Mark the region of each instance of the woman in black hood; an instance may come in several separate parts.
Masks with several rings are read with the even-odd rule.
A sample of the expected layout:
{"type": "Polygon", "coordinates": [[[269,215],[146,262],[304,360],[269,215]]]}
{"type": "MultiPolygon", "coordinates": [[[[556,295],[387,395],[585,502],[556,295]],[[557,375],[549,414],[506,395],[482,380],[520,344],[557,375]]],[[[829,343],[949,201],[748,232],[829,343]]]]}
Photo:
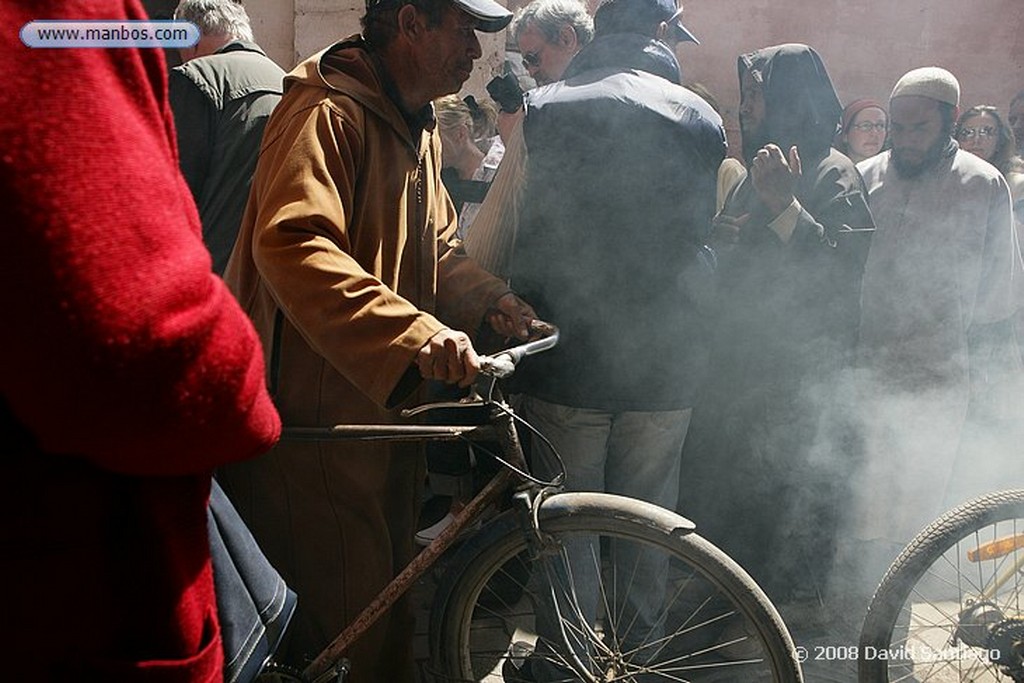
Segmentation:
{"type": "Polygon", "coordinates": [[[858,328],[860,284],[872,223],[862,181],[850,159],[830,147],[842,108],[820,57],[811,47],[792,44],[763,49],[740,57],[741,117],[744,156],[750,173],[729,196],[716,222],[719,281],[713,350],[707,381],[695,408],[682,463],[680,505],[707,537],[739,561],[774,599],[784,604],[823,593],[846,462],[838,445],[837,386],[852,354],[858,328]]]}

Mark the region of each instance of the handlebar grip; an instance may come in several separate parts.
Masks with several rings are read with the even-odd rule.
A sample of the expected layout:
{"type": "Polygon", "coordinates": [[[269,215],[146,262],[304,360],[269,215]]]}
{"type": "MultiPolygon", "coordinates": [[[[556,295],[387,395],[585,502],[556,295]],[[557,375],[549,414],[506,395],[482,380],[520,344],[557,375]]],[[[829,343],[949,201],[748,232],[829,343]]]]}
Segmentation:
{"type": "Polygon", "coordinates": [[[480,357],[481,372],[500,379],[510,376],[514,371],[517,364],[523,357],[544,351],[554,347],[559,341],[559,330],[555,325],[538,320],[534,320],[531,324],[531,331],[536,334],[542,334],[542,337],[511,348],[490,356],[484,356],[480,357]]]}

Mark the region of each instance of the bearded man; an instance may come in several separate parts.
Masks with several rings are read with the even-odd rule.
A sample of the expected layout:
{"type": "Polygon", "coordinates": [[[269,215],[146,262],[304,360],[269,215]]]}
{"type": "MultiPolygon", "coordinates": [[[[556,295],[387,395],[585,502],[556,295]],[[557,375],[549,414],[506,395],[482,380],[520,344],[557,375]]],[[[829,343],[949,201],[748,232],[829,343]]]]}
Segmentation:
{"type": "MultiPolygon", "coordinates": [[[[860,339],[863,457],[861,490],[866,492],[852,514],[854,528],[846,537],[859,539],[862,547],[849,553],[862,566],[864,595],[905,542],[952,500],[948,488],[964,479],[953,475],[955,461],[965,453],[964,443],[975,439],[964,427],[983,402],[991,400],[993,383],[1013,368],[1011,316],[1015,308],[1013,281],[1019,274],[1019,255],[1014,235],[1010,195],[1005,179],[993,166],[959,149],[951,134],[959,103],[959,85],[952,73],[934,66],[910,71],[895,84],[890,100],[892,149],[857,165],[869,190],[869,205],[877,225],[865,269],[860,339]]],[[[984,458],[970,458],[969,468],[980,471],[996,451],[986,447],[984,458]]]]}

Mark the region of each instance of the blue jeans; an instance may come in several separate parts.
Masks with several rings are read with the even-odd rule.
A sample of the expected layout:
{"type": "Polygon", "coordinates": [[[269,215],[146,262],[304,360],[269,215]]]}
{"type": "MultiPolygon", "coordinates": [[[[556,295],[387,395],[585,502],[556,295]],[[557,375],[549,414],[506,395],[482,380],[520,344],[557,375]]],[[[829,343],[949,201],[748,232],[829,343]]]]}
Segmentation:
{"type": "MultiPolygon", "coordinates": [[[[607,492],[644,500],[672,511],[676,507],[681,453],[691,416],[691,409],[653,412],[611,412],[562,406],[524,395],[518,413],[549,440],[566,464],[566,490],[607,492]]],[[[643,552],[633,542],[610,543],[609,562],[615,567],[612,573],[619,581],[628,576],[631,583],[627,590],[615,590],[614,595],[625,596],[626,604],[614,606],[615,610],[630,627],[624,646],[637,645],[657,639],[657,614],[663,603],[668,567],[668,557],[662,553],[643,552]]],[[[597,619],[601,554],[597,539],[578,538],[565,547],[577,594],[579,614],[591,624],[597,619]]],[[[558,473],[558,464],[547,445],[534,435],[532,440],[533,472],[542,478],[550,479],[558,473]]],[[[550,606],[538,609],[538,635],[560,643],[559,632],[550,606]]],[[[586,662],[586,652],[576,652],[586,662]]],[[[570,607],[559,602],[563,610],[570,607]]]]}

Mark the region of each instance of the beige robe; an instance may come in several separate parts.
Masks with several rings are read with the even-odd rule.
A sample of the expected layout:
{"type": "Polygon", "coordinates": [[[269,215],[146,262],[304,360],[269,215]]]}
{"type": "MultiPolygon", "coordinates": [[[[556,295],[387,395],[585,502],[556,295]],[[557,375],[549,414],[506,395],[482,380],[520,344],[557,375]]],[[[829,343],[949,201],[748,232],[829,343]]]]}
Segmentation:
{"type": "Polygon", "coordinates": [[[1007,320],[1015,310],[1014,284],[1021,275],[1007,184],[996,169],[973,155],[958,150],[914,180],[901,177],[892,166],[887,152],[858,164],[869,192],[869,203],[876,225],[863,282],[860,355],[863,372],[858,403],[866,453],[854,515],[855,535],[865,540],[885,538],[902,545],[942,510],[973,389],[967,337],[981,326],[1007,320]]]}

